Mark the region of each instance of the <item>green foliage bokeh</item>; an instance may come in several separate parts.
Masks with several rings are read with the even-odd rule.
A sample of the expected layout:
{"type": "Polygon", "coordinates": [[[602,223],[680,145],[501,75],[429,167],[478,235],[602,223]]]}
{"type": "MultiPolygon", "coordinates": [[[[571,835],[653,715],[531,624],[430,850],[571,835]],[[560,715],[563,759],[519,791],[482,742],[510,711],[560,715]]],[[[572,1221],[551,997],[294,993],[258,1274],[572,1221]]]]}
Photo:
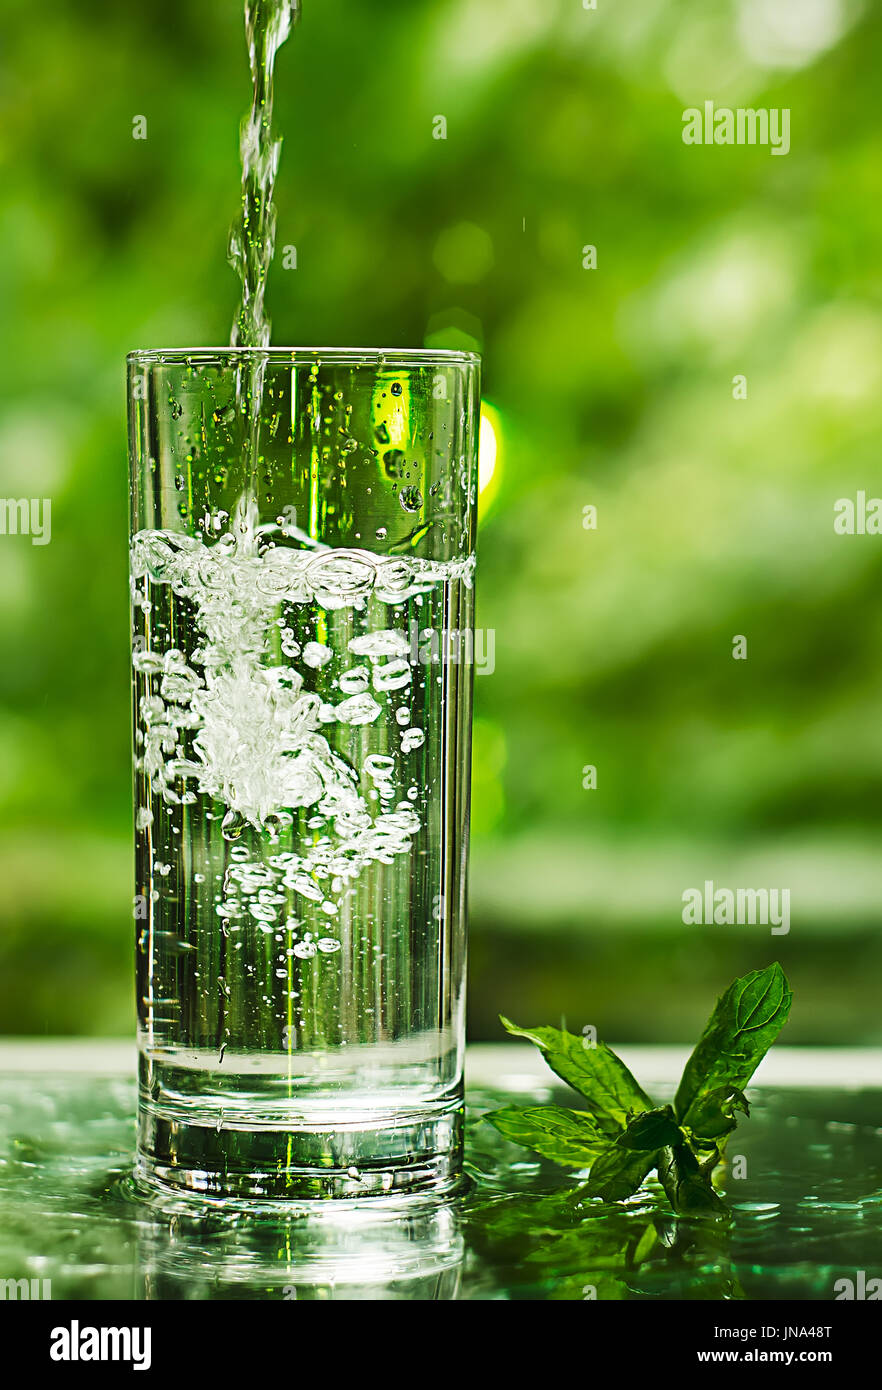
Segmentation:
{"type": "MultiPolygon", "coordinates": [[[[685,1040],[706,1016],[708,997],[735,975],[781,958],[797,995],[788,1042],[880,1042],[880,1023],[882,537],[834,534],[835,499],[876,490],[880,456],[882,143],[876,114],[881,12],[852,0],[781,0],[603,0],[587,11],[578,0],[304,0],[303,23],[278,60],[277,125],[285,140],[277,184],[278,246],[297,246],[297,270],[273,267],[267,297],[277,343],[479,346],[499,437],[498,468],[480,534],[479,625],[494,632],[495,671],[477,677],[473,812],[471,1033],[497,1038],[496,1011],[646,1041],[685,1040]],[[791,888],[792,929],[682,925],[681,892],[704,883],[791,888]],[[791,149],[684,146],[681,113],[704,103],[791,109],[791,149]],[[737,634],[747,637],[747,661],[732,660],[737,634]],[[584,246],[597,246],[597,269],[583,269],[584,246]],[[747,377],[747,399],[733,397],[734,376],[747,377]],[[585,766],[597,767],[597,789],[583,788],[585,766]],[[582,526],[587,505],[597,507],[597,530],[582,526]]],[[[236,294],[225,247],[238,187],[238,122],[249,97],[241,9],[236,0],[50,0],[46,7],[6,0],[0,68],[0,494],[52,498],[52,543],[0,536],[0,1031],[125,1033],[131,1026],[130,812],[124,356],[129,348],[225,343],[236,294]],[[147,139],[132,139],[135,116],[146,117],[147,139]]]]}

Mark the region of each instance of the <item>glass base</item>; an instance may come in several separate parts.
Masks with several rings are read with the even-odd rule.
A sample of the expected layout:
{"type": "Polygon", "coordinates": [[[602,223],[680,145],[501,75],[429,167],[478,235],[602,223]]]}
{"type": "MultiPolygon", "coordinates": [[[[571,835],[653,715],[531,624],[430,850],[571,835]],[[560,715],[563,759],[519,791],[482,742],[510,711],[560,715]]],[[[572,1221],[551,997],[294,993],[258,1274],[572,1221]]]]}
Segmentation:
{"type": "Polygon", "coordinates": [[[167,1193],[186,1193],[219,1199],[254,1199],[275,1202],[280,1200],[389,1198],[413,1193],[451,1193],[462,1185],[463,1107],[461,1094],[411,1111],[379,1115],[323,1113],[317,1123],[295,1127],[230,1125],[221,1117],[213,1123],[187,1116],[164,1114],[153,1102],[142,1100],[139,1110],[136,1180],[167,1193]]]}

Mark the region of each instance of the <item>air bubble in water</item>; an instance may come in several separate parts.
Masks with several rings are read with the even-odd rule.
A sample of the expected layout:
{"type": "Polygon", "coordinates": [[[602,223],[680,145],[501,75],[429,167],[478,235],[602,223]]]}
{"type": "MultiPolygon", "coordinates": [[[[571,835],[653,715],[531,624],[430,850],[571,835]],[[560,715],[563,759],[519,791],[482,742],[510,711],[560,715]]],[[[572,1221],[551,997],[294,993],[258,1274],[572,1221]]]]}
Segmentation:
{"type": "Polygon", "coordinates": [[[350,640],[348,649],[356,655],[366,655],[371,658],[378,658],[382,656],[402,656],[408,654],[409,646],[405,633],[397,629],[385,629],[372,632],[350,640]]]}
{"type": "Polygon", "coordinates": [[[363,764],[365,773],[374,781],[386,780],[393,775],[395,764],[394,759],[386,755],[373,754],[366,757],[363,764]]]}
{"type": "Polygon", "coordinates": [[[336,719],[342,723],[352,725],[361,725],[372,723],[381,712],[381,706],[367,692],[349,697],[336,706],[336,719]]]}
{"type": "Polygon", "coordinates": [[[256,903],[251,903],[248,910],[251,916],[256,920],[263,923],[268,923],[276,921],[278,915],[275,909],[268,904],[256,903]]]}
{"type": "Polygon", "coordinates": [[[229,809],[223,819],[221,828],[223,837],[228,840],[234,840],[239,838],[246,827],[247,823],[244,817],[236,811],[229,809]]]}
{"type": "Polygon", "coordinates": [[[308,875],[301,873],[289,874],[283,878],[284,886],[313,901],[320,902],[324,896],[321,890],[308,875]]]}
{"type": "Polygon", "coordinates": [[[146,674],[158,673],[164,669],[164,662],[162,657],[149,651],[136,651],[132,658],[132,663],[136,671],[146,674]]]}
{"type": "Polygon", "coordinates": [[[410,683],[412,679],[412,673],[408,662],[402,659],[397,659],[374,667],[373,674],[373,684],[376,691],[394,690],[399,689],[410,683]]]}
{"type": "MultiPolygon", "coordinates": [[[[406,730],[411,717],[408,707],[374,699],[374,692],[409,685],[413,671],[405,602],[427,600],[439,583],[470,582],[471,560],[446,564],[356,550],[274,547],[253,501],[236,505],[227,532],[210,541],[170,531],[140,532],[132,542],[132,574],[145,584],[144,604],[165,584],[161,612],[178,603],[193,609],[193,629],[182,650],[155,651],[161,631],[154,633],[153,650],[134,654],[143,693],[138,703],[141,765],[155,792],[171,807],[198,797],[208,820],[221,820],[232,872],[215,907],[224,935],[239,949],[231,934],[247,929],[278,938],[284,906],[277,893],[298,892],[321,907],[338,905],[368,863],[390,864],[407,852],[422,820],[411,803],[421,796],[416,787],[405,793],[396,776],[402,754],[364,759],[370,746],[395,747],[392,729],[406,730]],[[310,661],[293,658],[301,625],[310,621],[316,603],[344,611],[316,652],[339,660],[341,704],[334,706],[310,687],[310,661]],[[340,728],[339,748],[328,741],[328,724],[363,726],[380,721],[369,742],[340,728]],[[290,812],[306,808],[292,841],[298,852],[278,853],[278,836],[294,824],[290,812]],[[264,863],[252,861],[255,831],[276,848],[264,863]],[[405,818],[393,805],[404,792],[411,810],[405,818]],[[370,622],[389,625],[365,632],[366,601],[371,600],[370,622]],[[291,664],[274,665],[280,638],[291,664]],[[199,791],[181,790],[180,778],[199,791]],[[365,689],[371,667],[375,686],[365,689]]],[[[303,942],[298,953],[307,959],[320,947],[303,942]]]]}
{"type": "Polygon", "coordinates": [[[331,649],[324,644],[316,642],[309,642],[303,647],[302,659],[305,664],[315,669],[320,669],[331,661],[334,655],[331,649]]]}
{"type": "Polygon", "coordinates": [[[307,577],[317,601],[326,608],[337,609],[357,603],[367,596],[374,584],[376,577],[375,564],[365,552],[348,551],[340,549],[319,556],[311,562],[307,571],[307,577]]]}
{"type": "Polygon", "coordinates": [[[348,695],[358,694],[365,690],[370,682],[370,671],[366,666],[350,668],[339,677],[339,689],[348,695]]]}
{"type": "Polygon", "coordinates": [[[413,590],[414,569],[411,563],[403,558],[383,560],[378,567],[376,589],[377,597],[388,603],[398,603],[409,597],[413,590]]]}

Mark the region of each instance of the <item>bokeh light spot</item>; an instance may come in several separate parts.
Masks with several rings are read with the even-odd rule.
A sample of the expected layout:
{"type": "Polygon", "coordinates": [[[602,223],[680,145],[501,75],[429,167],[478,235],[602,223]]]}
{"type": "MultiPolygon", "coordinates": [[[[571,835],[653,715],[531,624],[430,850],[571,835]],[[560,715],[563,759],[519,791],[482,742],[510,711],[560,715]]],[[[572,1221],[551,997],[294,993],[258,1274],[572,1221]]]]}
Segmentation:
{"type": "Polygon", "coordinates": [[[481,406],[478,453],[479,520],[485,515],[498,491],[500,476],[501,450],[501,418],[497,409],[485,400],[481,406]]]}
{"type": "Polygon", "coordinates": [[[487,232],[473,223],[462,221],[442,230],[435,243],[433,258],[435,265],[448,282],[455,284],[477,284],[491,269],[494,259],[493,244],[487,232]]]}

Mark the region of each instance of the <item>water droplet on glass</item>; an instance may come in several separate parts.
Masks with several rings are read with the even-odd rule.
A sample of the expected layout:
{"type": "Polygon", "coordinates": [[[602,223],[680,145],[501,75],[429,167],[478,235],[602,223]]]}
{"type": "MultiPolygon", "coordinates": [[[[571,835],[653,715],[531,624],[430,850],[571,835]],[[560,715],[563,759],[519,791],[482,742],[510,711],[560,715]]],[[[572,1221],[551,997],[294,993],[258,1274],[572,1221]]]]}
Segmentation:
{"type": "Polygon", "coordinates": [[[383,463],[386,476],[392,479],[397,479],[403,477],[406,466],[406,457],[401,449],[389,449],[383,456],[383,463]]]}
{"type": "Polygon", "coordinates": [[[414,513],[420,510],[423,505],[423,496],[418,487],[414,486],[410,486],[403,489],[399,494],[399,502],[403,510],[410,513],[414,513]]]}

